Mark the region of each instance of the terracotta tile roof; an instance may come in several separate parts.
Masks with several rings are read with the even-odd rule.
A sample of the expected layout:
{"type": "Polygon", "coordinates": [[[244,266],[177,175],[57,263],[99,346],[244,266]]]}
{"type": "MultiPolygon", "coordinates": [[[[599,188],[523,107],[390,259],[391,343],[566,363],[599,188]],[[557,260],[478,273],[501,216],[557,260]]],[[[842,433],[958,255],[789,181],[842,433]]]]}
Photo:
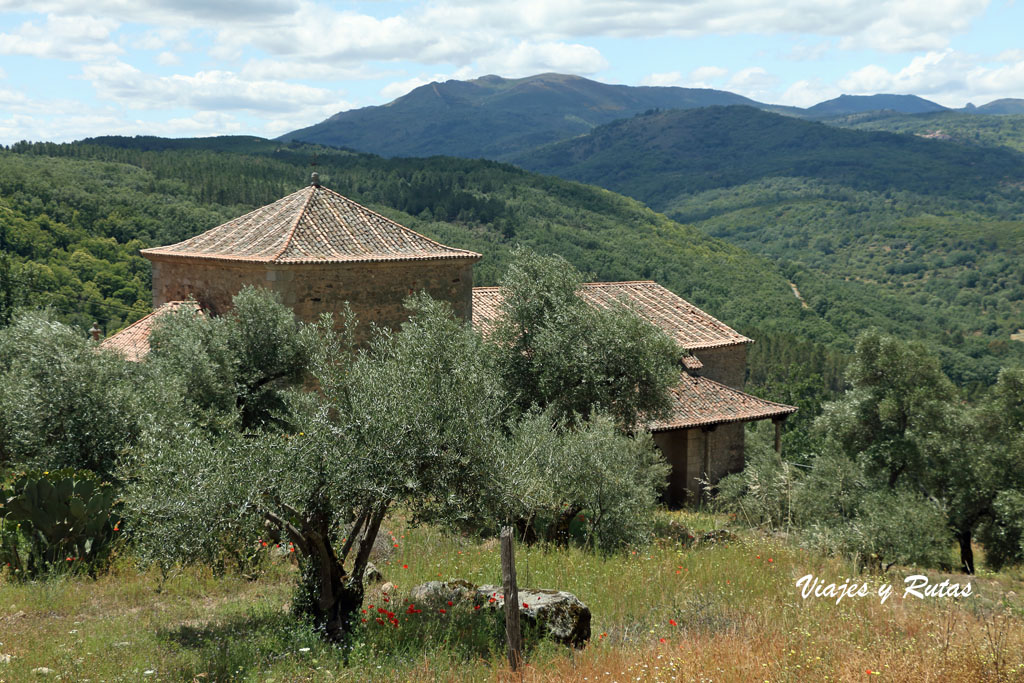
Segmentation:
{"type": "Polygon", "coordinates": [[[479,259],[481,254],[443,245],[403,226],[333,191],[318,185],[311,185],[279,200],[177,244],[141,250],[142,255],[148,258],[194,258],[266,263],[331,263],[404,260],[479,259]]]}
{"type": "Polygon", "coordinates": [[[196,311],[200,311],[199,304],[194,301],[172,301],[166,303],[153,312],[99,343],[101,348],[111,349],[123,355],[128,361],[140,361],[149,353],[150,349],[149,339],[155,322],[159,317],[171,312],[188,307],[196,311]]]}
{"type": "MultiPolygon", "coordinates": [[[[662,329],[682,347],[690,351],[749,343],[753,341],[653,281],[634,281],[636,282],[585,283],[580,291],[580,296],[593,306],[605,308],[620,302],[626,303],[640,316],[662,329]]],[[[473,289],[473,324],[486,334],[492,329],[500,314],[502,295],[499,287],[480,287],[473,289]]]]}
{"type": "Polygon", "coordinates": [[[671,415],[666,419],[652,422],[649,427],[654,432],[708,426],[719,424],[785,417],[795,412],[798,408],[758,398],[705,377],[693,376],[683,373],[679,384],[671,390],[672,398],[671,415]]]}
{"type": "Polygon", "coordinates": [[[689,355],[682,358],[682,362],[684,367],[687,371],[694,372],[701,370],[703,367],[703,363],[695,356],[689,355]]]}

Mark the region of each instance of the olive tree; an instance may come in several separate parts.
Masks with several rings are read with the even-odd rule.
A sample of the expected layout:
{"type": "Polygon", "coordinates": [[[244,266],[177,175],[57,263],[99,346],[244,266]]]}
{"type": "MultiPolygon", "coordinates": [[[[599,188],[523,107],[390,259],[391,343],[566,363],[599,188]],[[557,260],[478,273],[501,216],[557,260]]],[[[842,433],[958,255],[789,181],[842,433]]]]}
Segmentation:
{"type": "Polygon", "coordinates": [[[667,335],[635,314],[624,304],[603,309],[592,307],[578,296],[583,276],[560,256],[541,256],[524,249],[518,249],[502,282],[501,317],[492,336],[503,383],[513,403],[524,413],[532,409],[548,410],[556,419],[569,426],[579,420],[585,420],[595,411],[611,414],[620,430],[627,432],[635,430],[643,420],[659,416],[669,407],[669,389],[679,383],[679,360],[683,353],[667,335]]]}
{"type": "Polygon", "coordinates": [[[379,330],[367,349],[353,350],[350,334],[335,335],[330,319],[304,332],[318,340],[319,352],[313,366],[323,392],[292,395],[292,420],[298,427],[291,433],[217,434],[188,425],[169,425],[151,434],[132,466],[127,497],[143,556],[156,562],[208,560],[227,538],[245,537],[258,522],[290,542],[302,559],[301,596],[296,605],[309,613],[330,639],[341,639],[362,604],[364,575],[371,548],[387,512],[400,504],[416,517],[455,522],[477,507],[480,494],[487,484],[491,456],[499,450],[500,392],[477,335],[462,321],[453,318],[449,306],[421,297],[412,301],[413,317],[400,331],[379,330]]]}
{"type": "Polygon", "coordinates": [[[546,411],[528,414],[513,422],[505,445],[497,454],[494,469],[502,473],[479,501],[481,509],[475,518],[477,529],[483,523],[493,529],[508,525],[518,525],[520,538],[528,542],[538,540],[537,528],[546,529],[545,540],[560,543],[568,540],[569,524],[580,515],[581,539],[586,546],[612,551],[629,544],[642,544],[648,541],[653,527],[653,511],[659,493],[666,485],[669,468],[646,432],[627,435],[618,430],[611,415],[594,413],[589,420],[567,430],[546,411]]]}
{"type": "Polygon", "coordinates": [[[301,325],[290,309],[280,303],[277,294],[269,290],[247,286],[233,297],[231,310],[220,318],[196,314],[193,308],[185,307],[158,319],[150,338],[151,351],[145,362],[160,371],[167,380],[178,385],[184,405],[195,418],[211,426],[225,427],[236,423],[241,430],[249,430],[282,427],[284,392],[300,383],[309,363],[309,350],[301,334],[301,325]]]}
{"type": "Polygon", "coordinates": [[[15,316],[10,326],[0,330],[0,466],[53,470],[65,468],[88,469],[109,480],[117,463],[134,444],[149,416],[147,406],[162,400],[147,395],[147,389],[160,390],[144,382],[144,370],[113,353],[99,348],[81,331],[50,319],[45,312],[24,312],[15,316]]]}

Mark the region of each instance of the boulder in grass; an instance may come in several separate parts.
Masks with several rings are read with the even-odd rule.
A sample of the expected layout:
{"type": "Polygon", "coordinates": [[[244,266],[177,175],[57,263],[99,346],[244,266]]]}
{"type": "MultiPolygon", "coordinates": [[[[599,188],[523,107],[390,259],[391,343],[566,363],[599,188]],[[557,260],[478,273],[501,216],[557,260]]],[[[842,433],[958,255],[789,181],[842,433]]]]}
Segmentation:
{"type": "Polygon", "coordinates": [[[411,603],[432,606],[444,606],[450,603],[457,603],[468,600],[472,600],[474,596],[475,586],[467,581],[459,579],[454,579],[449,581],[432,581],[413,587],[408,595],[411,603]]]}
{"type": "MultiPolygon", "coordinates": [[[[574,595],[568,592],[542,589],[519,589],[518,593],[521,623],[537,628],[540,634],[562,644],[578,648],[584,647],[591,637],[591,613],[588,607],[574,595]]],[[[503,587],[483,585],[477,588],[474,597],[474,604],[495,609],[504,609],[503,587]]]]}
{"type": "Polygon", "coordinates": [[[384,578],[380,570],[372,563],[367,563],[366,568],[365,566],[363,579],[365,584],[369,585],[370,584],[380,583],[384,578]]]}

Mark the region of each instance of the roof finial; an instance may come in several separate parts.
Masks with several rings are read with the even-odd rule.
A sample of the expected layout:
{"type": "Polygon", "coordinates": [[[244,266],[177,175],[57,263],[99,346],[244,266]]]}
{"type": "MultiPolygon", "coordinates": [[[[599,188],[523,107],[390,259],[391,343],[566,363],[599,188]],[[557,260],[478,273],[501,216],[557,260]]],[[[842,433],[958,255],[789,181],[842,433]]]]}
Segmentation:
{"type": "Polygon", "coordinates": [[[319,175],[316,171],[311,174],[311,185],[315,187],[320,187],[319,175]]]}

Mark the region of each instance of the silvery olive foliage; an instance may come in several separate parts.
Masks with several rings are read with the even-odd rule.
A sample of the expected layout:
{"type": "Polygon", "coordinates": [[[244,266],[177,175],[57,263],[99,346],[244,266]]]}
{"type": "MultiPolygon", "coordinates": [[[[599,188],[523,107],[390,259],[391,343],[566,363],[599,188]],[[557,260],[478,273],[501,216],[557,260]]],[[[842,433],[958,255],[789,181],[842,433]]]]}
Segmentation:
{"type": "Polygon", "coordinates": [[[586,545],[607,551],[647,543],[653,531],[653,510],[666,483],[669,468],[646,432],[628,436],[618,430],[613,416],[599,413],[569,429],[558,423],[549,412],[527,414],[514,424],[496,470],[508,477],[497,486],[505,488],[490,514],[492,527],[519,522],[524,539],[530,540],[532,534],[547,530],[547,540],[564,542],[557,534],[567,534],[569,529],[557,525],[579,522],[581,539],[586,545]]]}
{"type": "Polygon", "coordinates": [[[610,413],[621,430],[629,433],[644,421],[661,415],[669,408],[669,389],[679,382],[681,349],[663,332],[634,314],[625,303],[602,310],[591,306],[577,295],[584,277],[560,256],[542,256],[520,247],[501,283],[503,296],[502,317],[493,333],[498,368],[504,385],[516,407],[524,413],[533,409],[547,410],[564,425],[589,418],[592,412],[610,413]]]}
{"type": "Polygon", "coordinates": [[[1024,371],[1014,368],[1003,369],[996,384],[973,407],[961,399],[938,365],[938,360],[922,346],[869,331],[858,339],[855,359],[848,372],[849,390],[841,399],[826,405],[815,426],[825,452],[810,459],[810,470],[800,471],[776,455],[754,429],[748,442],[746,470],[721,481],[718,505],[750,523],[774,529],[796,527],[819,548],[856,556],[863,563],[884,569],[894,563],[944,567],[954,564],[949,551],[954,539],[960,546],[960,568],[969,573],[974,572],[973,542],[976,538],[985,544],[986,562],[993,568],[1024,559],[1024,474],[1024,371]]]}
{"type": "Polygon", "coordinates": [[[274,429],[284,426],[285,401],[284,392],[300,383],[309,361],[310,350],[301,333],[302,326],[291,310],[280,304],[277,294],[268,290],[247,286],[233,297],[231,311],[221,316],[198,314],[189,306],[160,317],[155,324],[150,340],[151,351],[146,360],[172,382],[178,384],[185,405],[196,419],[212,427],[227,427],[237,421],[237,428],[246,431],[257,429],[274,429]]]}
{"type": "Polygon", "coordinates": [[[110,352],[100,349],[81,332],[53,320],[44,312],[23,312],[16,315],[8,327],[0,329],[0,468],[52,470],[67,468],[91,470],[107,480],[111,477],[118,461],[129,452],[149,419],[147,406],[162,403],[162,389],[147,381],[146,370],[110,352]]]}
{"type": "Polygon", "coordinates": [[[549,412],[518,413],[502,381],[491,344],[453,314],[449,305],[419,294],[406,301],[412,317],[400,330],[376,329],[367,347],[355,349],[352,316],[328,317],[300,331],[300,342],[311,350],[308,365],[320,391],[283,393],[290,430],[210,430],[192,411],[187,419],[156,425],[146,434],[130,467],[125,468],[127,513],[142,558],[167,566],[180,561],[213,562],[224,547],[270,538],[293,547],[303,566],[299,604],[331,639],[342,639],[362,603],[362,579],[373,543],[388,512],[400,507],[416,520],[463,528],[470,526],[496,532],[500,525],[546,511],[559,514],[569,505],[588,511],[587,540],[594,546],[612,548],[643,539],[666,468],[648,438],[621,434],[613,417],[597,412],[568,430],[549,412]]]}
{"type": "Polygon", "coordinates": [[[340,321],[340,335],[329,318],[303,334],[322,340],[314,364],[323,393],[292,394],[289,404],[293,432],[212,432],[193,425],[167,425],[150,433],[133,466],[126,494],[142,556],[156,562],[210,561],[227,542],[256,542],[259,526],[267,528],[263,533],[291,544],[313,569],[303,574],[313,585],[310,614],[332,639],[341,638],[362,601],[362,576],[383,517],[398,504],[415,515],[441,521],[457,519],[474,510],[490,478],[492,458],[500,449],[500,390],[482,352],[482,340],[463,322],[453,317],[448,306],[421,296],[411,300],[412,318],[398,333],[379,329],[369,347],[358,351],[350,346],[352,319],[340,321]]]}

